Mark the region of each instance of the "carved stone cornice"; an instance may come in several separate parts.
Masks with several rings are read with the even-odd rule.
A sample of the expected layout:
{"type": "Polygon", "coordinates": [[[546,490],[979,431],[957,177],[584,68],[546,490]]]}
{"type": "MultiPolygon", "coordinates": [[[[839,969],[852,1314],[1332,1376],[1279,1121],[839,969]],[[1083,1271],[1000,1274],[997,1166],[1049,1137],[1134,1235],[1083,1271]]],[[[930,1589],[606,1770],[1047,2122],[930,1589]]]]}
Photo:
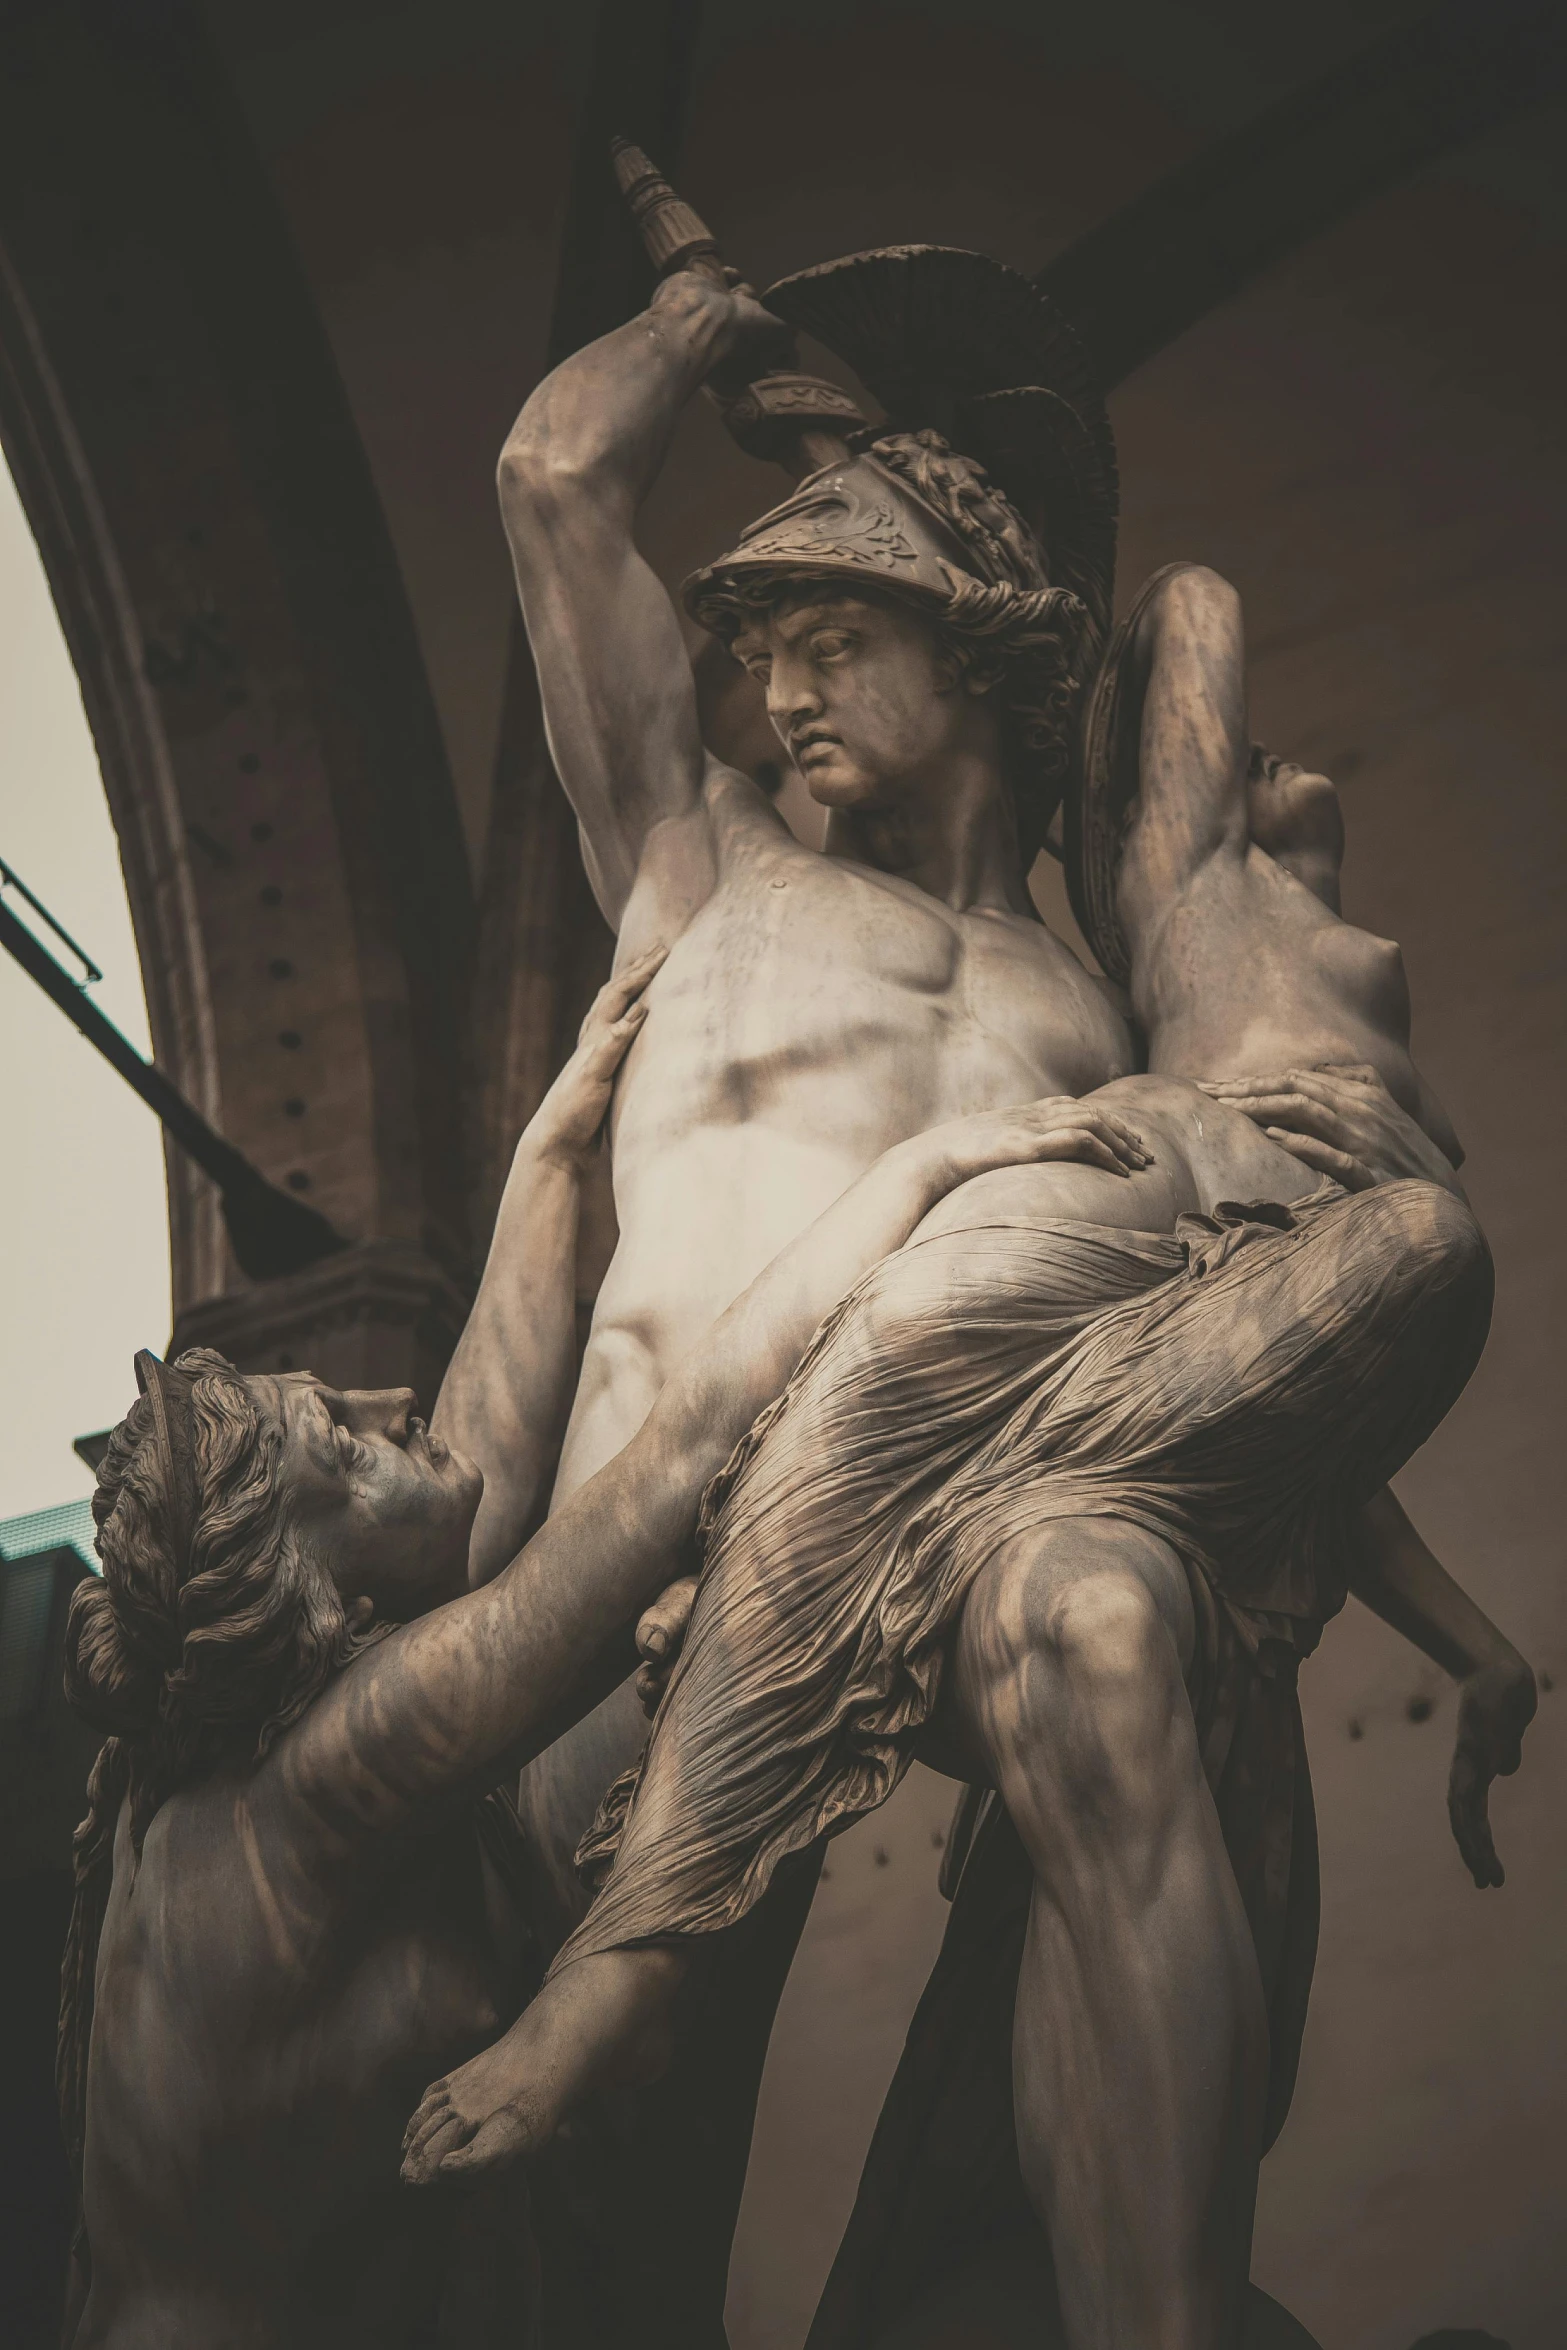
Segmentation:
{"type": "MultiPolygon", "coordinates": [[[[7,74],[0,75],[0,428],[78,672],[122,854],[157,1063],[206,1119],[271,1182],[302,1197],[341,1231],[417,1244],[433,1229],[455,1262],[468,1253],[460,1089],[474,911],[461,827],[397,558],[321,319],[199,10],[133,10],[134,24],[77,0],[8,18],[7,74]]],[[[211,1189],[175,1152],[169,1160],[175,1313],[240,1281],[211,1189]]]]}
{"type": "Polygon", "coordinates": [[[171,1354],[193,1345],[213,1346],[246,1372],[311,1370],[340,1389],[411,1385],[428,1411],[472,1302],[458,1283],[420,1248],[397,1240],[362,1241],[302,1273],[198,1301],[180,1311],[170,1341],[171,1354]]]}

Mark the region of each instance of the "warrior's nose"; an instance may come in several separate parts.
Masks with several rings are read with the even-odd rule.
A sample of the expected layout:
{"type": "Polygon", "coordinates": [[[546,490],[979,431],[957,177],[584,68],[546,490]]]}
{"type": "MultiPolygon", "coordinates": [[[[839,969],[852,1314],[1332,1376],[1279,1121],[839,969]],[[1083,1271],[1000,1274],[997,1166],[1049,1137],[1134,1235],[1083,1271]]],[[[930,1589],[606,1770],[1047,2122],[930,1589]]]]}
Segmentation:
{"type": "Polygon", "coordinates": [[[822,704],[814,683],[806,677],[791,679],[780,676],[776,665],[769,684],[768,703],[769,716],[779,730],[791,738],[812,719],[820,715],[822,704]]]}

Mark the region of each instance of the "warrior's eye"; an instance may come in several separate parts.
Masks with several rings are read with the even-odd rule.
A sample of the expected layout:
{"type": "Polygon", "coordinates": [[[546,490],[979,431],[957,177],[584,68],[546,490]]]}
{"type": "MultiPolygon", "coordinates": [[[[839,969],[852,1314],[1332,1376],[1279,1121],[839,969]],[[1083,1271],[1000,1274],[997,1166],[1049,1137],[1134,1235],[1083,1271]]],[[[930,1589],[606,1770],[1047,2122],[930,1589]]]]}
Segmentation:
{"type": "Polygon", "coordinates": [[[818,657],[825,659],[835,658],[847,652],[852,647],[853,639],[846,631],[818,631],[812,639],[813,650],[818,657]]]}

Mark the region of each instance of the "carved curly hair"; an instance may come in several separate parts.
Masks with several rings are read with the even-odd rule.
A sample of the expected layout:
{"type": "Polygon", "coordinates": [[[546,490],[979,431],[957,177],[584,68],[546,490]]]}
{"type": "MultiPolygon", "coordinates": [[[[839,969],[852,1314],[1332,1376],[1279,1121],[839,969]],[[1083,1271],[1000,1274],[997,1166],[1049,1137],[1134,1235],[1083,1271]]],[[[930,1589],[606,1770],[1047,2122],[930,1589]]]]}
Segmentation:
{"type": "MultiPolygon", "coordinates": [[[[909,433],[855,435],[851,445],[902,478],[960,540],[972,560],[972,571],[947,570],[952,596],[936,618],[937,642],[962,670],[995,683],[1023,864],[1033,864],[1067,783],[1088,621],[1086,609],[1074,593],[1051,585],[1040,547],[1024,518],[977,463],[956,451],[933,429],[909,433]]],[[[792,591],[788,578],[730,586],[736,628],[742,610],[764,611],[792,591]]]]}
{"type": "Polygon", "coordinates": [[[167,1796],[223,1763],[255,1764],[359,1646],[330,1577],[313,1561],[286,1519],[278,1473],[283,1433],[260,1415],[239,1372],[214,1350],[194,1349],[179,1357],[176,1368],[193,1375],[192,1422],[197,1508],[187,1557],[177,1555],[174,1508],[145,1395],[112,1433],[92,1502],[102,1574],[80,1582],[71,1600],[64,1649],[66,1695],[78,1714],[107,1734],[88,1783],[88,1812],[74,1838],[75,1897],[63,1966],[57,2085],[67,2150],[79,2179],[85,2128],[86,2074],[97,1952],[109,1892],[117,1821],[128,1795],[131,1844],[138,1856],[150,1821],[167,1796]]]}

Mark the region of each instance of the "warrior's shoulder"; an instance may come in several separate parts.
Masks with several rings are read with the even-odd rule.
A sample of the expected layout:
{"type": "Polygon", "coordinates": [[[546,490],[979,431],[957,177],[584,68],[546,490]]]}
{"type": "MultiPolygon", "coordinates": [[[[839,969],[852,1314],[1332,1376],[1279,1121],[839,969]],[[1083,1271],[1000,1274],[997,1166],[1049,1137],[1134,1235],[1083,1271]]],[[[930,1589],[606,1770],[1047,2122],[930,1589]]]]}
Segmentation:
{"type": "Polygon", "coordinates": [[[721,866],[733,858],[782,853],[809,857],[811,853],[796,838],[766,792],[749,775],[709,757],[702,787],[702,798],[721,866]]]}

